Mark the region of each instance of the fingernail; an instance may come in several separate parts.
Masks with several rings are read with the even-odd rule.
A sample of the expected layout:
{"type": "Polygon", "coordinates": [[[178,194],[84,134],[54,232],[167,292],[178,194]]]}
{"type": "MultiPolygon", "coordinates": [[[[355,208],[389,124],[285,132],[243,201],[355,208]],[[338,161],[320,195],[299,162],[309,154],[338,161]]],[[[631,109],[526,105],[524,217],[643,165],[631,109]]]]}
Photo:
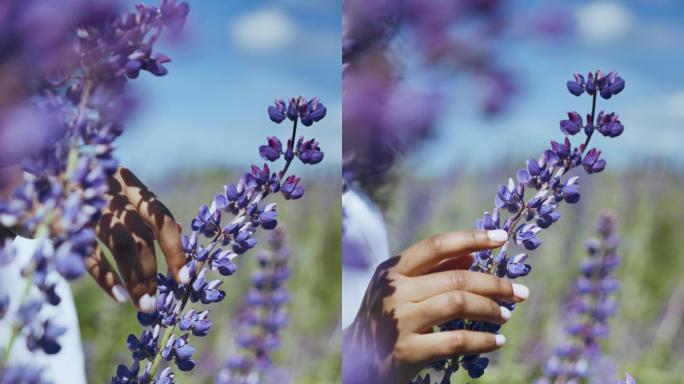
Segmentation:
{"type": "Polygon", "coordinates": [[[502,318],[506,321],[508,321],[511,317],[511,311],[507,308],[503,306],[500,306],[501,318],[502,318]]]}
{"type": "Polygon", "coordinates": [[[141,312],[146,313],[153,313],[156,309],[156,297],[145,293],[139,300],[139,308],[141,312]]]}
{"type": "Polygon", "coordinates": [[[116,284],[111,290],[112,295],[116,301],[120,303],[124,303],[128,301],[129,296],[127,290],[120,284],[116,284]]]}
{"type": "Polygon", "coordinates": [[[516,298],[523,300],[527,299],[529,295],[529,289],[525,286],[521,284],[513,283],[512,285],[513,289],[513,293],[516,298]]]}
{"type": "Polygon", "coordinates": [[[493,230],[487,231],[487,237],[488,237],[490,241],[497,242],[502,242],[507,240],[508,238],[508,232],[504,230],[498,229],[497,230],[493,230]]]}
{"type": "Polygon", "coordinates": [[[506,341],[506,339],[504,335],[500,334],[496,334],[495,337],[495,342],[497,347],[500,347],[504,345],[506,341]]]}
{"type": "Polygon", "coordinates": [[[188,284],[190,281],[190,275],[189,270],[187,266],[184,266],[179,270],[178,275],[181,284],[188,284]]]}

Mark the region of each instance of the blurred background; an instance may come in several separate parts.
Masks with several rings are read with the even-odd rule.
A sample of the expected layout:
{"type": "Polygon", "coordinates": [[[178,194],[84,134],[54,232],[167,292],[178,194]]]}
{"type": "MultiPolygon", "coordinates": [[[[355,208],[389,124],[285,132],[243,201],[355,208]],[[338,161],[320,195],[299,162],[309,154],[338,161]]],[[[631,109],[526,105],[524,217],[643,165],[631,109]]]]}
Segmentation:
{"type": "MultiPolygon", "coordinates": [[[[388,110],[411,110],[423,124],[392,126],[408,139],[395,138],[383,123],[369,124],[357,117],[366,111],[344,100],[344,148],[348,181],[365,191],[381,207],[389,234],[390,256],[428,235],[472,227],[475,219],[493,207],[496,188],[524,165],[525,160],[537,157],[548,145],[549,141],[563,139],[557,123],[573,110],[586,114],[591,108],[590,97],[575,98],[564,87],[573,73],[616,69],[628,84],[621,94],[608,101],[600,99],[598,108],[619,114],[626,130],[618,139],[595,138],[594,144],[602,150],[609,165],[603,173],[582,177],[582,199],[578,205],[561,207],[562,220],[542,236],[544,244],[530,255],[533,272],[521,280],[531,288],[531,298],[516,310],[511,321],[501,331],[508,339],[505,349],[490,356],[493,360],[482,379],[469,379],[463,371],[454,375],[454,383],[530,383],[541,374],[543,365],[563,336],[563,299],[570,291],[584,253],[584,240],[592,235],[598,210],[605,207],[616,212],[620,224],[622,265],[616,270],[620,282],[618,314],[610,320],[611,333],[604,343],[604,353],[614,361],[617,375],[631,372],[640,383],[683,383],[684,339],[684,253],[678,242],[684,210],[684,156],[679,148],[684,140],[684,35],[684,2],[670,0],[592,1],[462,1],[452,10],[438,2],[416,0],[408,3],[424,5],[420,14],[412,16],[396,4],[390,7],[398,16],[385,19],[381,32],[362,26],[371,16],[346,7],[345,38],[349,40],[345,72],[345,93],[360,87],[353,81],[356,76],[391,72],[392,87],[437,95],[428,102],[418,96],[388,110]],[[371,129],[389,146],[368,151],[359,143],[360,131],[371,129]],[[368,172],[368,160],[384,150],[390,166],[368,172]],[[428,19],[442,31],[424,27],[428,19]]],[[[587,382],[614,383],[619,378],[604,375],[587,382]]]]}
{"type": "MultiPolygon", "coordinates": [[[[266,136],[275,135],[285,141],[291,128],[272,123],[265,112],[275,97],[318,96],[328,109],[327,117],[313,127],[299,130],[303,136],[317,138],[326,156],[320,166],[308,168],[294,163],[293,170],[308,188],[304,199],[285,203],[279,196],[272,199],[279,204],[279,223],[288,230],[292,257],[290,262],[292,276],[285,286],[290,290],[289,323],[282,332],[283,344],[276,354],[274,363],[285,372],[286,382],[309,383],[332,383],[340,381],[340,334],[339,329],[340,283],[340,180],[341,136],[340,62],[339,57],[341,4],[335,1],[305,0],[251,2],[190,2],[191,11],[181,40],[165,42],[159,49],[173,58],[168,75],[162,78],[143,76],[131,84],[141,103],[116,147],[123,166],[127,166],[167,204],[179,222],[188,227],[200,204],[209,202],[225,183],[236,182],[249,165],[264,163],[258,153],[258,146],[266,143],[266,136]]],[[[125,341],[129,333],[140,333],[132,305],[116,305],[98,289],[92,279],[84,278],[75,283],[74,290],[87,359],[89,382],[108,382],[118,363],[128,363],[130,358],[125,341]]],[[[211,337],[196,340],[198,367],[191,375],[177,374],[177,383],[209,383],[227,356],[235,351],[233,316],[249,285],[249,276],[256,263],[251,252],[239,260],[240,271],[223,282],[228,297],[211,311],[213,326],[211,337]]],[[[266,238],[259,238],[260,246],[266,246],[266,238]]],[[[164,258],[157,252],[161,270],[164,258]]]]}

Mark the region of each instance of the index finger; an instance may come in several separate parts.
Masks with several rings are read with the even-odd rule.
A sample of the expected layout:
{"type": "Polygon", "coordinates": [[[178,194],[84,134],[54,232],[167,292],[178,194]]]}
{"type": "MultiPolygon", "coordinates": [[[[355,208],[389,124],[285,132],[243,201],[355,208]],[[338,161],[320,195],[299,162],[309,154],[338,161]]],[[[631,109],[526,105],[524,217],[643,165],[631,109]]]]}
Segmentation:
{"type": "Polygon", "coordinates": [[[396,268],[397,271],[408,276],[416,276],[421,275],[429,271],[443,260],[449,258],[456,258],[465,256],[473,252],[499,247],[504,244],[508,237],[508,233],[504,230],[492,230],[488,231],[480,230],[472,230],[468,231],[458,231],[437,235],[421,241],[415,244],[402,252],[400,261],[396,268]]]}
{"type": "Polygon", "coordinates": [[[115,175],[122,185],[127,196],[145,222],[153,231],[166,260],[169,271],[176,281],[185,284],[191,280],[185,263],[186,259],[185,252],[182,246],[180,228],[169,209],[129,170],[125,168],[120,168],[115,175]]]}

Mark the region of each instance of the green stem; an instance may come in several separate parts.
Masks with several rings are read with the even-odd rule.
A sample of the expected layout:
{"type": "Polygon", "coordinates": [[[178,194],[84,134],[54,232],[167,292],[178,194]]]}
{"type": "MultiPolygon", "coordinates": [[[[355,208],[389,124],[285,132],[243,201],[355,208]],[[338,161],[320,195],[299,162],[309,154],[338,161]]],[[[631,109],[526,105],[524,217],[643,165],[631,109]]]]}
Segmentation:
{"type": "MultiPolygon", "coordinates": [[[[4,358],[5,366],[7,366],[9,361],[9,357],[14,344],[18,335],[19,328],[15,325],[11,327],[9,343],[7,344],[4,358]]],[[[25,301],[27,297],[30,292],[32,276],[32,271],[25,279],[25,283],[20,303],[21,302],[25,301]]]]}
{"type": "MultiPolygon", "coordinates": [[[[159,350],[153,360],[149,375],[149,380],[153,380],[161,362],[161,350],[166,344],[171,335],[175,330],[176,325],[175,324],[169,329],[165,329],[159,346],[159,350]]],[[[183,297],[180,312],[182,313],[187,303],[192,288],[192,284],[205,263],[199,263],[196,269],[196,273],[188,284],[189,289],[188,289],[183,297]]],[[[283,170],[279,172],[278,182],[280,182],[284,179],[292,160],[287,160],[283,170]]],[[[255,199],[263,200],[270,192],[270,186],[267,186],[255,199]]],[[[293,124],[292,136],[293,150],[294,150],[298,119],[296,119],[293,124]]],[[[220,241],[223,234],[220,230],[212,242],[213,245],[209,252],[211,252],[214,246],[220,241]]],[[[238,214],[244,214],[244,209],[238,214]]]]}
{"type": "MultiPolygon", "coordinates": [[[[64,178],[65,182],[71,178],[76,167],[80,153],[79,142],[78,136],[74,134],[74,138],[72,141],[70,150],[68,155],[66,169],[64,178]]],[[[86,79],[84,85],[83,93],[79,103],[77,112],[72,125],[74,128],[78,126],[83,118],[92,90],[94,84],[90,79],[86,79]]]]}
{"type": "Polygon", "coordinates": [[[149,380],[153,380],[162,358],[161,354],[161,350],[163,349],[170,338],[170,336],[174,333],[176,325],[175,324],[169,329],[165,329],[161,340],[159,346],[159,352],[155,356],[150,371],[149,380]]]}
{"type": "MultiPolygon", "coordinates": [[[[4,358],[4,365],[7,366],[10,354],[20,330],[16,325],[11,327],[9,341],[6,347],[4,358]]],[[[24,288],[19,302],[22,303],[26,301],[31,290],[32,284],[33,266],[30,267],[25,277],[24,288]]],[[[49,219],[51,219],[52,215],[48,215],[43,223],[36,229],[36,239],[43,239],[47,237],[49,224],[49,219]]]]}

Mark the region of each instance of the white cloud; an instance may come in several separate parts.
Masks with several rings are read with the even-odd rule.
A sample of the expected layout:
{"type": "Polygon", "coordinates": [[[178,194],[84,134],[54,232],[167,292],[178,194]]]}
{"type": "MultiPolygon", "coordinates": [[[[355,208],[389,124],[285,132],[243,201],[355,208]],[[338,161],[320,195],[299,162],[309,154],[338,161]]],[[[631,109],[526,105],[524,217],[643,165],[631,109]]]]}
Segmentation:
{"type": "Polygon", "coordinates": [[[269,52],[275,50],[281,49],[293,43],[298,33],[296,24],[286,13],[279,9],[275,8],[261,8],[246,14],[234,20],[229,24],[229,30],[231,38],[239,45],[245,49],[256,52],[269,52]]]}
{"type": "Polygon", "coordinates": [[[578,32],[583,39],[593,42],[607,42],[615,40],[625,36],[631,27],[632,21],[632,16],[631,12],[618,2],[605,0],[593,2],[578,8],[576,12],[576,19],[578,32]]]}
{"type": "Polygon", "coordinates": [[[680,122],[684,121],[684,90],[676,93],[671,94],[665,97],[663,104],[665,113],[671,118],[679,121],[680,122]]]}

